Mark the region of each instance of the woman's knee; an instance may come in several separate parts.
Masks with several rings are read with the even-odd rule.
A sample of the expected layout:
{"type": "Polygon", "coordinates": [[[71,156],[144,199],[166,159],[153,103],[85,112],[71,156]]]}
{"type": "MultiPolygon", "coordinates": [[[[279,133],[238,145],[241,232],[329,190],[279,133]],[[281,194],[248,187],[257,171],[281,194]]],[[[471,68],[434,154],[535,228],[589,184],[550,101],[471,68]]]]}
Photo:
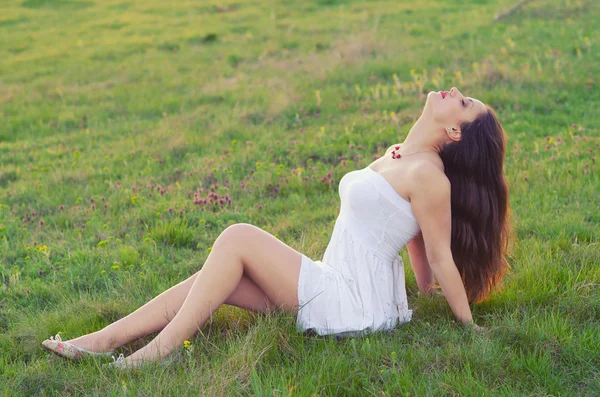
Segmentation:
{"type": "Polygon", "coordinates": [[[256,232],[256,227],[250,224],[242,223],[238,223],[229,226],[224,230],[221,233],[215,241],[213,245],[214,248],[222,246],[227,247],[228,251],[235,249],[235,250],[242,249],[245,243],[251,240],[251,235],[256,232]]]}

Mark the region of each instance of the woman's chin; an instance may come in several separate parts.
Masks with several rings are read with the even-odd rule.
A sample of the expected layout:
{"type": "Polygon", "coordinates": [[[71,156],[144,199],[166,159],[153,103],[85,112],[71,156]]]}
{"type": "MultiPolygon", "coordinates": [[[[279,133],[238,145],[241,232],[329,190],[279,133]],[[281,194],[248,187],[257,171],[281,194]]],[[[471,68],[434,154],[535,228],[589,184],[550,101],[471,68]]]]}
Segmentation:
{"type": "Polygon", "coordinates": [[[434,98],[436,96],[440,94],[436,91],[430,91],[427,95],[427,100],[431,99],[429,98],[434,98]]]}

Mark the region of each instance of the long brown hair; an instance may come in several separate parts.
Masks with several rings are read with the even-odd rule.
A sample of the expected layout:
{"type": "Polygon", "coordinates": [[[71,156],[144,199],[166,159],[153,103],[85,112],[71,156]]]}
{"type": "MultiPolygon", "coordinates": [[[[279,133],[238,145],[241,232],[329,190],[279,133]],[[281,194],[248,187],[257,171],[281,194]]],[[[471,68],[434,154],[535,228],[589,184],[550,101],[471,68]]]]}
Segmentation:
{"type": "Polygon", "coordinates": [[[503,172],[503,164],[506,143],[504,131],[493,109],[486,104],[487,110],[471,122],[466,122],[461,125],[461,141],[447,144],[439,154],[444,164],[445,172],[451,183],[451,214],[452,218],[451,247],[452,254],[466,290],[469,303],[478,303],[486,299],[501,282],[506,274],[511,268],[504,255],[508,250],[509,241],[512,230],[509,220],[509,187],[503,172]]]}

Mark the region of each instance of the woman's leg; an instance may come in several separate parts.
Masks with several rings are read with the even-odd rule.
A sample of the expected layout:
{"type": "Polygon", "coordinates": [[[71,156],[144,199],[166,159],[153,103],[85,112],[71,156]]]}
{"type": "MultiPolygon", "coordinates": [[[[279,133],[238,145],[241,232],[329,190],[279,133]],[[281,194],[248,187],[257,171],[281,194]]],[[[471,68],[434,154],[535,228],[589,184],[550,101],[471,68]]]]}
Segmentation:
{"type": "MultiPolygon", "coordinates": [[[[153,332],[161,330],[170,322],[180,309],[194,282],[199,272],[165,291],[133,312],[100,330],[68,341],[78,346],[94,352],[106,352],[153,332]]],[[[263,313],[277,308],[268,297],[250,278],[243,276],[234,292],[227,299],[225,303],[231,305],[263,313]]]]}
{"type": "Polygon", "coordinates": [[[262,229],[248,224],[236,224],[227,228],[215,242],[209,256],[194,282],[178,313],[150,343],[127,358],[126,365],[138,365],[134,362],[155,360],[168,354],[198,331],[219,306],[233,293],[245,273],[254,281],[277,307],[290,312],[297,313],[298,307],[297,287],[301,262],[301,254],[262,229]]]}

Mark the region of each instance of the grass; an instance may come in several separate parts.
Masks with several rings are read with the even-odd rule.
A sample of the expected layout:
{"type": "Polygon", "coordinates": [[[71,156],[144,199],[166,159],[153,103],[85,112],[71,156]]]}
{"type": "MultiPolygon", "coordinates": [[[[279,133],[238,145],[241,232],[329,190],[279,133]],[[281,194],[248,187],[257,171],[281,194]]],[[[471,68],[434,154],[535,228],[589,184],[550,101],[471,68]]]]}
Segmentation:
{"type": "MultiPolygon", "coordinates": [[[[514,5],[515,1],[354,2],[341,0],[204,2],[33,0],[6,1],[0,8],[0,276],[0,393],[6,395],[379,395],[600,395],[600,226],[600,175],[598,161],[600,142],[600,33],[596,24],[600,4],[591,0],[536,0],[504,20],[492,22],[493,15],[514,5]],[[421,111],[427,91],[455,87],[495,108],[509,137],[504,169],[509,180],[515,240],[511,274],[489,300],[471,307],[476,323],[493,329],[490,335],[471,334],[458,325],[444,297],[418,297],[415,278],[407,265],[407,290],[414,320],[391,332],[340,340],[306,336],[296,332],[294,316],[279,314],[267,316],[224,305],[185,350],[185,359],[171,368],[154,368],[133,375],[102,370],[98,362],[76,364],[42,351],[40,341],[58,332],[67,339],[100,329],[197,271],[203,264],[216,237],[229,225],[242,222],[257,225],[313,259],[322,257],[340,206],[336,187],[344,173],[367,166],[393,144],[402,141],[421,111]],[[212,192],[223,200],[198,204],[212,192]]],[[[118,349],[129,354],[154,338],[154,334],[118,349]]]]}

